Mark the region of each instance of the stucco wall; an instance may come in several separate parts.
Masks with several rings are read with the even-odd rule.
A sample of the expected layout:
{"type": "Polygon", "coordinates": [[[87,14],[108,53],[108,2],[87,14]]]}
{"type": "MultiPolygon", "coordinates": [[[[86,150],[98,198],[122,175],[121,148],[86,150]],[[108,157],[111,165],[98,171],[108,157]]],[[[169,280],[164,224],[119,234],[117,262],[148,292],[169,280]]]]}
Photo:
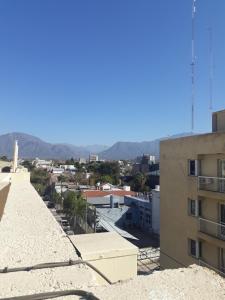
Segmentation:
{"type": "MultiPolygon", "coordinates": [[[[199,135],[165,141],[161,142],[160,171],[161,172],[160,211],[161,218],[160,225],[161,252],[167,254],[162,256],[161,263],[163,268],[172,267],[177,267],[179,263],[187,266],[194,263],[199,263],[196,259],[188,255],[188,238],[197,240],[199,236],[199,223],[197,218],[188,215],[188,198],[193,199],[199,199],[198,182],[198,178],[194,177],[188,176],[188,159],[197,159],[200,157],[205,156],[202,173],[209,176],[215,176],[217,172],[217,157],[222,157],[225,153],[225,133],[213,133],[211,134],[199,135]],[[213,160],[207,160],[207,156],[214,155],[213,160]],[[174,263],[166,256],[167,255],[174,259],[174,263]]],[[[204,198],[203,213],[212,218],[216,218],[217,201],[204,198]]],[[[206,195],[215,195],[212,193],[206,192],[206,195]]],[[[203,244],[203,251],[208,251],[203,244]]],[[[220,197],[225,200],[225,194],[220,197]]],[[[216,256],[213,260],[217,260],[216,256]]],[[[225,249],[225,242],[223,242],[225,249]]]]}

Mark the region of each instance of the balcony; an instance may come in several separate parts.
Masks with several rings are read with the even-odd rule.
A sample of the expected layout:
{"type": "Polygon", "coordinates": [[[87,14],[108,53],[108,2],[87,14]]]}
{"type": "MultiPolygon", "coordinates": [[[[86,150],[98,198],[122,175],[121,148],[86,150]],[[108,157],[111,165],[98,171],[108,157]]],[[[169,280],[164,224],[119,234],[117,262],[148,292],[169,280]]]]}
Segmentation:
{"type": "Polygon", "coordinates": [[[199,231],[205,234],[210,235],[210,236],[215,237],[221,240],[225,240],[225,223],[219,223],[208,220],[203,218],[199,218],[199,231]]]}
{"type": "Polygon", "coordinates": [[[199,176],[198,179],[198,188],[199,190],[215,192],[220,193],[225,193],[225,178],[213,177],[199,176]]]}

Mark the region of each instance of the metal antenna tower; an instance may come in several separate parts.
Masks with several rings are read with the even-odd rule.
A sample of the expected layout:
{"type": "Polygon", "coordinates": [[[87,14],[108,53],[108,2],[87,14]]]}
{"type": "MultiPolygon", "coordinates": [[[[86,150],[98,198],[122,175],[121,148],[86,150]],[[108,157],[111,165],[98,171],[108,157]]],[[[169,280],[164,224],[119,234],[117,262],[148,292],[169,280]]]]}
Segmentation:
{"type": "Polygon", "coordinates": [[[194,130],[194,125],[195,105],[195,64],[196,60],[195,55],[195,23],[196,5],[196,0],[193,0],[192,5],[192,55],[191,70],[192,76],[191,74],[192,80],[192,96],[191,113],[192,117],[191,122],[192,133],[194,130]]]}
{"type": "Polygon", "coordinates": [[[213,108],[213,74],[214,63],[213,50],[213,32],[211,27],[208,28],[209,34],[209,97],[210,95],[209,104],[209,109],[212,110],[213,108]]]}

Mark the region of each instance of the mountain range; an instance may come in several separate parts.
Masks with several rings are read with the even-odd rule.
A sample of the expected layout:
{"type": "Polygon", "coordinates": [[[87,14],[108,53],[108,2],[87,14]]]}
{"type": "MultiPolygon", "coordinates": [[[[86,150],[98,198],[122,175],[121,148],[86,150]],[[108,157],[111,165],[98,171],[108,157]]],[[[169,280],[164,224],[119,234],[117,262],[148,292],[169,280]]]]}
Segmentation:
{"type": "Polygon", "coordinates": [[[156,156],[158,158],[160,154],[160,141],[168,139],[183,137],[192,135],[194,133],[180,133],[182,134],[178,134],[167,137],[162,138],[151,141],[137,142],[118,142],[116,143],[112,146],[99,154],[100,157],[104,159],[113,160],[119,160],[123,159],[125,160],[129,159],[133,159],[144,154],[148,154],[156,156]]]}
{"type": "Polygon", "coordinates": [[[87,158],[91,152],[92,153],[98,154],[100,158],[105,159],[111,160],[128,159],[133,159],[140,156],[144,153],[154,155],[158,157],[160,149],[160,141],[164,139],[181,137],[191,135],[191,133],[183,133],[178,135],[174,135],[166,138],[158,139],[152,141],[140,142],[118,142],[113,145],[109,147],[102,145],[77,146],[69,144],[54,144],[46,142],[34,136],[23,133],[14,132],[6,134],[0,136],[0,156],[5,155],[10,158],[13,156],[13,149],[14,141],[18,139],[19,149],[19,157],[29,159],[38,157],[48,159],[61,159],[78,158],[80,157],[87,158]]]}

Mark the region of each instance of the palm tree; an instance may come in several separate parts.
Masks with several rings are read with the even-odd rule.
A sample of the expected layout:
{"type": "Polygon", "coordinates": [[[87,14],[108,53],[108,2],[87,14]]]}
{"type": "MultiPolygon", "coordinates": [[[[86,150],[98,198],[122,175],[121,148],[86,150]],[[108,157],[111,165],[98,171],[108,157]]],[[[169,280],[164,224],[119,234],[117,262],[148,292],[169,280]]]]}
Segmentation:
{"type": "Polygon", "coordinates": [[[61,187],[61,199],[60,203],[61,201],[60,206],[63,207],[63,203],[62,188],[62,182],[65,182],[66,178],[65,176],[61,175],[58,177],[58,181],[60,181],[61,187]]]}
{"type": "Polygon", "coordinates": [[[65,194],[65,198],[63,203],[63,207],[64,211],[69,218],[74,219],[74,228],[77,221],[79,219],[84,219],[85,213],[87,208],[86,205],[86,200],[81,196],[83,195],[79,194],[70,191],[65,194]]]}

